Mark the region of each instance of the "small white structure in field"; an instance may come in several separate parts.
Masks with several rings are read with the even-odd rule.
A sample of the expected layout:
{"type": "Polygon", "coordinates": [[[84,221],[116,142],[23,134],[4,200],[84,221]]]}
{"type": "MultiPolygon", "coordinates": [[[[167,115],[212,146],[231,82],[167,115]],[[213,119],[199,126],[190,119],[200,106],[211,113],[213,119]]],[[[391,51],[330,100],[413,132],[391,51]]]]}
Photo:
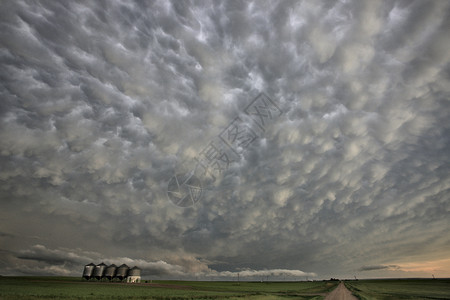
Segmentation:
{"type": "Polygon", "coordinates": [[[136,266],[128,270],[127,282],[130,283],[140,283],[141,279],[141,269],[136,266]]]}

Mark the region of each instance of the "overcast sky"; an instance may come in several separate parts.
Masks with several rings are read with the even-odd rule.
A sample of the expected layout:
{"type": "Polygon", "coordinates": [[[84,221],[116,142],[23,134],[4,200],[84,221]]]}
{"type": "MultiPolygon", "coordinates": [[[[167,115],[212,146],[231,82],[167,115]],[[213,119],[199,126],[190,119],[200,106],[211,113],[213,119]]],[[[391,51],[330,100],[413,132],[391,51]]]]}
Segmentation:
{"type": "Polygon", "coordinates": [[[81,275],[84,264],[101,262],[141,266],[148,278],[236,278],[238,271],[243,278],[300,279],[313,278],[450,276],[450,1],[170,1],[10,1],[0,3],[0,275],[81,275]],[[167,192],[172,176],[191,170],[214,144],[222,156],[214,155],[215,162],[228,163],[214,179],[195,177],[204,190],[196,204],[185,208],[175,205],[167,192]],[[245,129],[252,139],[239,139],[241,147],[226,143],[232,124],[245,129]],[[258,100],[260,116],[251,114],[258,100]]]}

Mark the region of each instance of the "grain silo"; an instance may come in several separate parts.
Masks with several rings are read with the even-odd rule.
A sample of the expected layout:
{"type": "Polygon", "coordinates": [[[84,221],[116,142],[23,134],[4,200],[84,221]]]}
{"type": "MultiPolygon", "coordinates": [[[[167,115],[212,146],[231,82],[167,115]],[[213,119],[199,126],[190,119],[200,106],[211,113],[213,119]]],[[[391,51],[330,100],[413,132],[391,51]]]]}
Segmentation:
{"type": "Polygon", "coordinates": [[[114,264],[112,264],[105,269],[104,277],[111,281],[115,276],[116,274],[117,266],[114,264]]]}
{"type": "Polygon", "coordinates": [[[107,266],[102,262],[101,264],[96,265],[94,269],[93,276],[94,277],[98,280],[102,279],[104,276],[105,270],[107,266]]]}
{"type": "Polygon", "coordinates": [[[86,278],[84,279],[89,280],[93,277],[93,273],[96,266],[92,263],[91,263],[84,266],[84,270],[83,273],[82,278],[86,278]]]}
{"type": "Polygon", "coordinates": [[[128,270],[127,282],[132,283],[139,283],[141,279],[141,269],[136,266],[128,270]]]}
{"type": "Polygon", "coordinates": [[[128,274],[129,267],[125,264],[123,264],[117,268],[115,278],[119,278],[117,279],[122,280],[126,278],[128,274]]]}

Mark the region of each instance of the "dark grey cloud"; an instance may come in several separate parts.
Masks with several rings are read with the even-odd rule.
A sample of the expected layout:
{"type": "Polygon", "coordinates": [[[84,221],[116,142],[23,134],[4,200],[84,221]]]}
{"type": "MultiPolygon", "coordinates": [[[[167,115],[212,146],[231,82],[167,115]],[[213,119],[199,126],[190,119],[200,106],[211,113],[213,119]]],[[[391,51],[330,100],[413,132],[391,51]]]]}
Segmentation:
{"type": "Polygon", "coordinates": [[[82,263],[84,258],[79,257],[77,254],[65,251],[53,250],[46,249],[46,247],[42,245],[35,245],[29,250],[25,250],[20,253],[16,258],[22,259],[40,261],[50,264],[58,265],[66,263],[82,263]]]}
{"type": "MultiPolygon", "coordinates": [[[[320,277],[352,276],[363,266],[389,266],[375,270],[377,276],[428,276],[428,268],[405,269],[402,264],[447,260],[450,241],[446,232],[449,226],[450,152],[450,100],[449,3],[445,1],[273,1],[142,2],[8,1],[0,3],[0,199],[1,245],[10,255],[1,264],[4,273],[74,274],[86,262],[124,258],[148,266],[149,274],[172,277],[208,273],[226,277],[247,269],[253,272],[316,274],[320,277]],[[265,92],[283,111],[212,185],[205,186],[203,198],[193,207],[183,209],[172,204],[166,195],[167,183],[175,173],[191,168],[203,149],[239,115],[247,121],[243,109],[261,92],[265,92]]],[[[447,268],[440,273],[448,277],[447,268]]]]}
{"type": "Polygon", "coordinates": [[[375,265],[371,266],[364,266],[359,269],[359,271],[369,271],[380,270],[384,270],[388,269],[389,270],[393,269],[396,270],[400,269],[400,267],[396,265],[375,265]]]}
{"type": "Polygon", "coordinates": [[[37,244],[26,250],[15,253],[4,251],[5,265],[4,271],[9,275],[12,261],[20,266],[15,271],[22,275],[37,275],[41,274],[50,275],[67,275],[78,276],[84,265],[93,262],[119,265],[124,263],[130,266],[138,265],[142,270],[142,275],[148,278],[192,278],[192,276],[204,278],[227,279],[238,277],[238,273],[243,278],[253,279],[263,277],[271,276],[276,278],[282,276],[289,279],[296,279],[308,276],[312,277],[317,276],[315,273],[309,273],[298,270],[288,269],[271,269],[255,270],[248,268],[242,269],[234,272],[226,271],[218,271],[207,267],[211,262],[192,257],[175,257],[169,258],[170,263],[162,260],[154,261],[148,261],[141,259],[133,259],[126,257],[104,257],[101,253],[93,252],[88,252],[81,249],[69,249],[65,248],[57,249],[50,249],[42,245],[37,244]]]}

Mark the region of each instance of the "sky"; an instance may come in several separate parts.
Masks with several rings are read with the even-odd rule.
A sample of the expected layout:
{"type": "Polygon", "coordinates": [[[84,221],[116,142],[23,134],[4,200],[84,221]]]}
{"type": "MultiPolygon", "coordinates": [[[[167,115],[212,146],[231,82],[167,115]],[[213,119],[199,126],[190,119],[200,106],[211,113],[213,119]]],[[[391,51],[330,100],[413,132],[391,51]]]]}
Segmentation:
{"type": "Polygon", "coordinates": [[[167,279],[235,280],[239,272],[241,280],[293,280],[341,278],[416,277],[450,277],[450,1],[351,1],[20,1],[6,0],[0,3],[0,275],[81,275],[85,264],[111,263],[142,267],[144,278],[167,279]]]}

